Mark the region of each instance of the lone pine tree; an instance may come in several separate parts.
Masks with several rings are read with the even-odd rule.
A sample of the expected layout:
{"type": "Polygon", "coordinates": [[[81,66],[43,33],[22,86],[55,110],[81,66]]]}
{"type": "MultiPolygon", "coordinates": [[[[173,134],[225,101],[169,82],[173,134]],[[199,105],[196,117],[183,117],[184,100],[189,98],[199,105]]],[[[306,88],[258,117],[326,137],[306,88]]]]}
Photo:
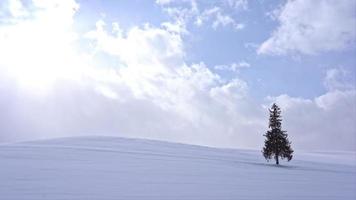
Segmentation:
{"type": "Polygon", "coordinates": [[[285,158],[289,161],[292,159],[293,155],[293,151],[291,147],[291,144],[288,139],[288,134],[287,136],[286,131],[283,131],[281,125],[282,120],[281,117],[281,111],[279,107],[275,104],[273,104],[271,108],[272,109],[269,109],[270,114],[269,121],[269,129],[264,136],[266,137],[265,141],[265,145],[262,152],[267,161],[273,158],[275,159],[277,166],[279,163],[279,157],[283,159],[285,158]]]}

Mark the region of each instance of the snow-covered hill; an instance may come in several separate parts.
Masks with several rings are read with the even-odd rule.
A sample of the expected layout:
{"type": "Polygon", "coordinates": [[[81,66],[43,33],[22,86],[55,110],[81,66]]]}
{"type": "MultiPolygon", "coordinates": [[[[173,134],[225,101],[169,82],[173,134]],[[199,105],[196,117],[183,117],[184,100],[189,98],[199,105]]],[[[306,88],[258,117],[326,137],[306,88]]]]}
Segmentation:
{"type": "Polygon", "coordinates": [[[300,199],[319,199],[323,200],[332,199],[339,200],[356,199],[356,154],[351,152],[307,153],[295,152],[295,158],[289,163],[282,162],[282,166],[275,166],[272,162],[266,163],[259,151],[243,150],[220,149],[137,139],[130,139],[107,137],[81,137],[79,138],[68,138],[21,143],[0,146],[0,199],[4,200],[41,199],[111,200],[129,200],[133,199],[156,200],[196,200],[271,199],[275,200],[300,199]]]}

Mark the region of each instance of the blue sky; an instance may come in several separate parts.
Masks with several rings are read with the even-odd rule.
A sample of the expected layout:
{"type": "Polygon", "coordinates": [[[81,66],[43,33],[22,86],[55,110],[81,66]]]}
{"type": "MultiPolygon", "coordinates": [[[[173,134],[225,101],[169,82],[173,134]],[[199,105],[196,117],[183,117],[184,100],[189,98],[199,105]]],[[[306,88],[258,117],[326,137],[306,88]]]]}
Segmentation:
{"type": "MultiPolygon", "coordinates": [[[[331,68],[340,67],[355,75],[355,50],[350,43],[346,49],[339,52],[322,52],[315,55],[306,55],[297,53],[281,56],[273,56],[257,55],[256,47],[268,39],[279,23],[268,14],[284,5],[287,1],[235,1],[243,3],[245,7],[233,8],[233,1],[197,1],[200,12],[219,6],[222,12],[245,26],[242,30],[235,30],[232,26],[220,27],[215,29],[210,26],[211,20],[204,25],[198,27],[193,23],[194,19],[187,20],[187,27],[189,34],[183,36],[185,41],[186,63],[192,63],[203,62],[209,66],[224,65],[244,61],[253,66],[240,71],[239,76],[248,81],[253,95],[258,99],[268,95],[276,95],[287,93],[293,96],[308,98],[312,98],[323,94],[326,90],[322,82],[326,71],[331,68]]],[[[179,1],[161,5],[151,1],[111,1],[107,2],[97,1],[80,2],[82,12],[78,12],[76,18],[81,19],[78,23],[82,31],[88,31],[94,27],[94,23],[88,23],[88,19],[96,20],[102,19],[108,22],[119,22],[124,29],[148,23],[154,26],[160,26],[161,23],[172,20],[172,16],[163,10],[171,7],[185,9],[191,9],[191,1],[179,1]],[[79,24],[84,22],[85,26],[79,24]]],[[[218,72],[223,76],[232,78],[237,74],[218,72]]]]}
{"type": "Polygon", "coordinates": [[[1,133],[0,140],[4,142],[53,137],[88,135],[109,135],[147,138],[221,147],[246,148],[260,148],[263,141],[263,133],[267,128],[267,109],[272,102],[277,102],[282,108],[285,120],[284,125],[297,149],[327,149],[332,144],[336,150],[355,150],[356,130],[354,123],[356,119],[356,54],[355,1],[333,1],[329,0],[307,1],[268,1],[228,0],[224,1],[176,0],[137,1],[7,0],[0,3],[0,73],[0,107],[6,111],[0,114],[1,133]],[[335,136],[341,139],[333,145],[335,136]]]}

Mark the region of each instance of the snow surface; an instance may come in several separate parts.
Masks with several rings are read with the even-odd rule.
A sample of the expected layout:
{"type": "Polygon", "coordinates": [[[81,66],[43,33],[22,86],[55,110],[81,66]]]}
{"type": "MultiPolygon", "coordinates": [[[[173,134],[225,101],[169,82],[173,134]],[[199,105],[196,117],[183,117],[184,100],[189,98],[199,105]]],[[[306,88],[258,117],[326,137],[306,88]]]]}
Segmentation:
{"type": "Polygon", "coordinates": [[[0,145],[0,200],[16,200],[29,199],[34,200],[49,199],[53,200],[66,199],[87,200],[91,199],[100,200],[135,200],[139,199],[152,200],[217,200],[262,199],[284,200],[293,199],[316,199],[325,200],[332,199],[339,200],[356,199],[356,154],[352,152],[322,152],[304,153],[296,152],[295,157],[290,163],[282,162],[282,166],[276,166],[271,162],[267,163],[262,156],[260,151],[246,150],[220,149],[139,139],[129,139],[109,137],[82,137],[78,138],[66,138],[4,145],[0,145]]]}

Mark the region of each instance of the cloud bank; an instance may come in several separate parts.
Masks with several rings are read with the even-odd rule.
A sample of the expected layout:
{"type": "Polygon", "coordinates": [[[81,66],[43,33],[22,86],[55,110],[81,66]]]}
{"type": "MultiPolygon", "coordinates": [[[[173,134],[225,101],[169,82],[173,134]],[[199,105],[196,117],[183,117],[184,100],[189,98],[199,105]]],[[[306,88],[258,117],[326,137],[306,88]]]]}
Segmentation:
{"type": "Polygon", "coordinates": [[[356,37],[356,31],[355,27],[356,21],[356,14],[355,9],[356,5],[356,1],[342,0],[338,1],[328,0],[319,1],[297,0],[288,0],[286,4],[275,10],[271,14],[274,19],[278,21],[279,25],[273,32],[270,37],[270,38],[263,42],[258,49],[258,54],[264,54],[281,55],[295,53],[311,55],[329,51],[338,51],[355,45],[356,37]]]}
{"type": "MultiPolygon", "coordinates": [[[[158,26],[146,24],[124,29],[120,28],[120,22],[112,22],[101,19],[95,22],[95,28],[83,34],[76,32],[72,24],[80,7],[75,1],[33,1],[31,6],[25,6],[19,1],[11,0],[3,9],[9,10],[7,15],[1,16],[0,35],[0,54],[0,84],[0,141],[3,142],[64,136],[95,135],[109,135],[146,138],[222,147],[247,148],[260,148],[263,143],[263,135],[267,128],[268,113],[267,109],[272,102],[276,101],[284,109],[285,125],[297,149],[326,149],[333,143],[333,149],[354,150],[355,138],[355,127],[351,121],[356,118],[355,101],[355,88],[343,81],[349,74],[338,68],[328,71],[325,79],[326,93],[313,99],[291,97],[286,94],[275,97],[268,97],[262,102],[252,99],[248,82],[237,76],[231,79],[222,77],[203,62],[195,63],[186,63],[184,30],[171,28],[178,24],[176,20],[165,22],[158,26]],[[90,48],[82,48],[78,42],[85,42],[90,48]],[[66,19],[55,23],[57,19],[66,19]],[[335,141],[336,136],[340,141],[335,141]]],[[[241,62],[217,69],[235,71],[245,67],[252,67],[249,63],[241,62]]]]}
{"type": "MultiPolygon", "coordinates": [[[[2,130],[1,141],[49,137],[98,134],[150,138],[215,146],[230,146],[253,147],[255,137],[259,137],[262,129],[261,112],[249,113],[250,117],[245,120],[246,105],[250,105],[247,94],[248,85],[241,79],[225,80],[208,68],[204,63],[188,64],[184,62],[185,52],[181,32],[169,28],[168,21],[160,27],[154,27],[148,24],[131,28],[123,31],[117,22],[108,25],[103,19],[96,22],[96,28],[80,36],[72,27],[74,12],[62,12],[55,9],[77,12],[77,4],[72,1],[64,3],[56,2],[61,6],[44,5],[33,2],[35,9],[30,17],[8,16],[15,22],[2,25],[0,31],[3,42],[7,42],[0,50],[3,56],[7,58],[1,65],[3,86],[2,91],[3,96],[1,106],[8,111],[1,115],[2,130]],[[42,21],[48,19],[50,14],[52,17],[70,19],[55,29],[56,35],[52,34],[52,24],[42,24],[42,21]],[[79,37],[87,42],[92,48],[87,52],[75,47],[79,37]],[[100,61],[109,56],[115,64],[106,65],[100,61]],[[10,34],[17,31],[19,35],[10,34]],[[245,135],[237,132],[245,133],[252,132],[245,135]],[[42,29],[35,29],[38,25],[42,29]],[[14,44],[19,40],[23,42],[14,44]],[[22,29],[21,33],[16,29],[22,29]],[[70,33],[71,37],[64,33],[70,33]]],[[[23,11],[29,12],[24,6],[23,11]]]]}

